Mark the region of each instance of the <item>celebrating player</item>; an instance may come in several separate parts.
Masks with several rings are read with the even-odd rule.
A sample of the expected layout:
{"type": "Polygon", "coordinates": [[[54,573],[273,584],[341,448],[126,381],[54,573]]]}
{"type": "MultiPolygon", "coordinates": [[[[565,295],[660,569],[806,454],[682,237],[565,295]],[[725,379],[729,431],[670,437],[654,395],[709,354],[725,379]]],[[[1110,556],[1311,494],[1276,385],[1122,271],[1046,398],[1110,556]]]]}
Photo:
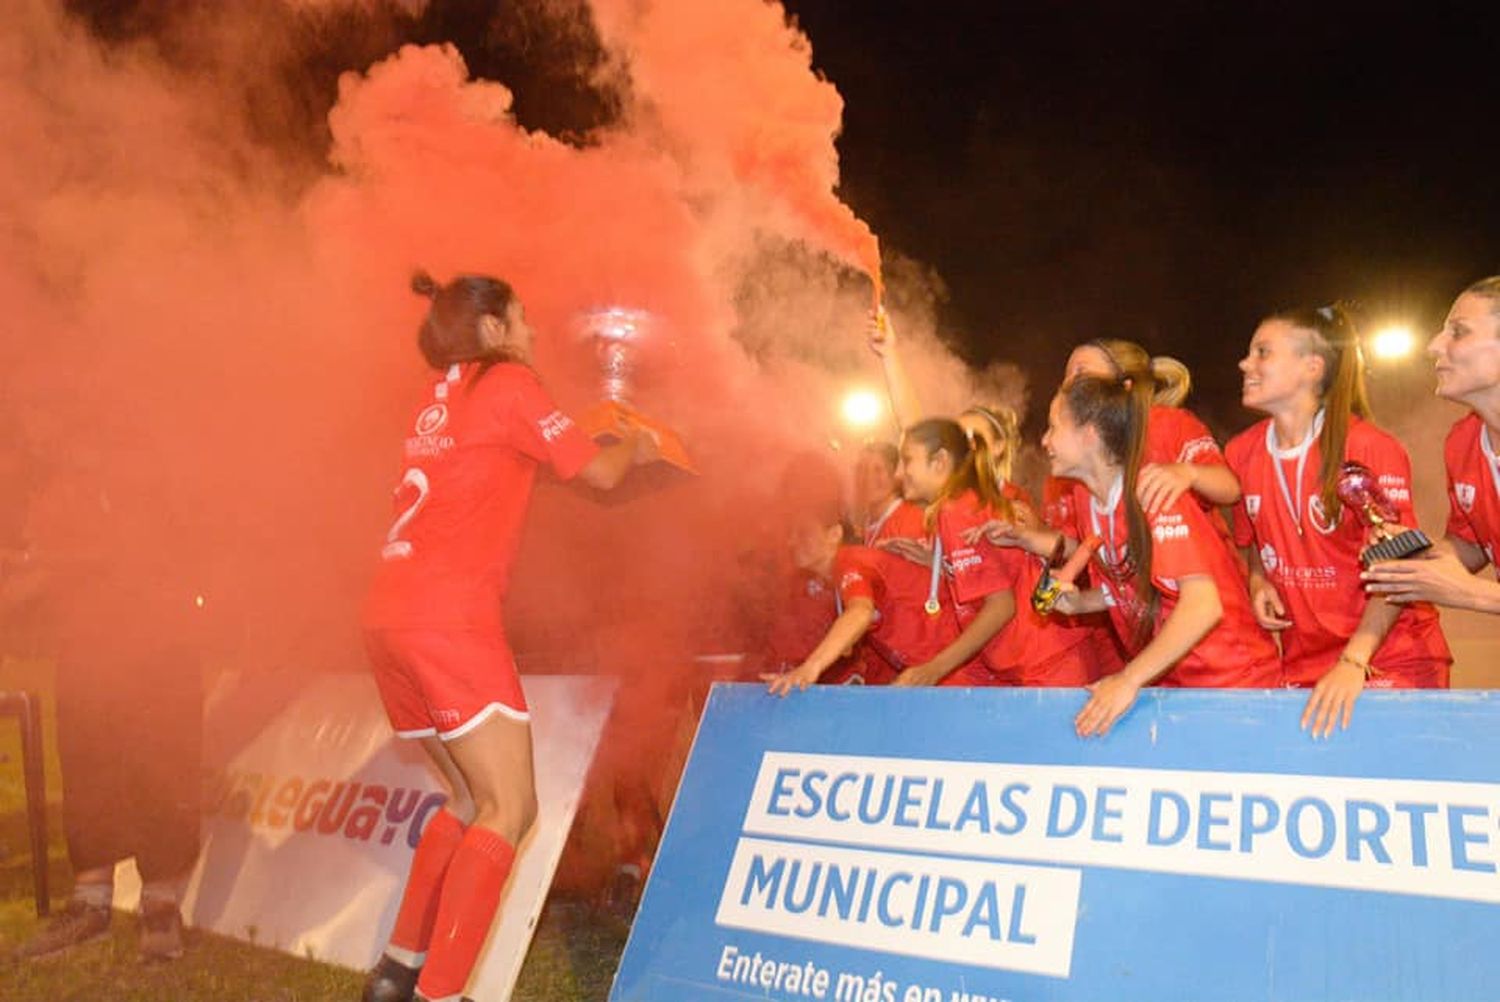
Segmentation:
{"type": "Polygon", "coordinates": [[[1178,360],[1165,356],[1152,357],[1139,345],[1122,339],[1095,339],[1073,349],[1065,368],[1064,384],[1082,376],[1149,384],[1151,392],[1151,404],[1139,480],[1140,500],[1150,515],[1164,509],[1190,491],[1205,511],[1237,502],[1241,491],[1210,431],[1195,415],[1181,406],[1192,386],[1189,370],[1178,360]]]}
{"type": "Polygon", "coordinates": [[[1026,552],[971,539],[972,530],[992,520],[1018,522],[1014,490],[998,490],[994,478],[980,475],[978,463],[983,448],[974,446],[960,423],[935,417],[909,427],[903,441],[903,487],[908,498],[926,504],[932,535],[933,582],[941,566],[964,630],[949,649],[904,675],[897,684],[927,684],[946,677],[953,667],[980,653],[988,677],[971,672],[967,684],[1061,686],[1084,685],[1095,677],[1092,665],[1076,635],[1057,629],[1033,611],[1028,600],[1042,569],[1039,562],[1026,552]]]}
{"type": "Polygon", "coordinates": [[[794,563],[832,590],[837,616],[803,661],[787,673],[767,677],[772,693],[784,695],[794,689],[803,689],[823,679],[830,668],[848,661],[857,665],[862,683],[887,684],[910,665],[923,664],[950,645],[959,632],[954,608],[938,593],[925,568],[884,550],[846,544],[846,529],[835,505],[816,505],[796,519],[791,538],[794,563]],[[937,610],[929,612],[928,601],[937,597],[937,610]]]}
{"type": "Polygon", "coordinates": [[[530,366],[533,335],[512,287],[494,278],[465,275],[440,288],[425,272],[416,274],[411,287],[432,302],[419,334],[421,354],[440,375],[418,411],[404,446],[404,468],[395,495],[396,514],[364,612],[365,641],[384,705],[398,736],[419,740],[452,789],[448,805],[429,819],[414,857],[389,945],[365,987],[365,1002],[392,1002],[415,997],[436,1002],[459,999],[491,925],[520,840],[531,825],[536,809],[529,714],[502,622],[501,607],[537,467],[546,464],[563,480],[576,476],[600,490],[615,486],[633,465],[655,458],[655,440],[637,429],[621,428],[617,442],[600,449],[554,405],[530,366]]]}
{"type": "Polygon", "coordinates": [[[1240,367],[1244,375],[1242,403],[1269,416],[1234,438],[1225,449],[1231,466],[1243,486],[1244,499],[1235,509],[1235,540],[1248,554],[1252,608],[1263,628],[1280,633],[1285,682],[1314,688],[1301,721],[1317,737],[1348,726],[1356,699],[1364,687],[1446,687],[1451,659],[1434,608],[1424,604],[1401,608],[1378,599],[1367,601],[1360,584],[1360,553],[1367,536],[1357,513],[1341,503],[1336,489],[1342,464],[1349,459],[1369,467],[1405,525],[1414,525],[1410,496],[1410,460],[1397,439],[1370,423],[1362,354],[1354,323],[1340,306],[1282,311],[1259,324],[1240,367]]]}
{"type": "Polygon", "coordinates": [[[1490,613],[1500,613],[1500,583],[1477,576],[1487,563],[1500,570],[1500,402],[1500,275],[1475,282],[1456,299],[1440,332],[1431,340],[1428,351],[1435,361],[1438,396],[1469,406],[1471,412],[1456,422],[1447,437],[1444,450],[1450,512],[1445,539],[1428,558],[1378,563],[1367,572],[1367,590],[1395,603],[1426,602],[1490,613]]]}
{"type": "MultiPolygon", "coordinates": [[[[1052,402],[1044,444],[1055,475],[1077,479],[1088,491],[1087,510],[1075,512],[1079,533],[1102,538],[1092,563],[1102,587],[1065,593],[1058,607],[1068,613],[1108,611],[1115,629],[1131,655],[1123,669],[1092,684],[1090,699],[1074,720],[1079,736],[1102,735],[1132,706],[1140,688],[1149,684],[1207,687],[1269,687],[1280,683],[1276,647],[1255,622],[1235,556],[1198,504],[1180,495],[1151,514],[1139,499],[1138,483],[1150,411],[1150,385],[1083,376],[1070,381],[1052,402]]],[[[1032,547],[1054,545],[1053,533],[1020,530],[1019,539],[1032,547]]]]}

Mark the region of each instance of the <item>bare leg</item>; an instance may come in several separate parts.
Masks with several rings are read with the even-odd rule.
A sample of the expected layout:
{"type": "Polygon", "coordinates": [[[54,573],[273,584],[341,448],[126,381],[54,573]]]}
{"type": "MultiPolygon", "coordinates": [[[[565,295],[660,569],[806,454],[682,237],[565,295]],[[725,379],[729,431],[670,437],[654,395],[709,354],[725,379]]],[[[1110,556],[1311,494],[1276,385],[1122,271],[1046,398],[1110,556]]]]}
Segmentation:
{"type": "Polygon", "coordinates": [[[461,776],[472,799],[473,815],[469,822],[494,831],[516,846],[534,823],[537,809],[530,724],[496,714],[466,735],[447,743],[446,750],[461,776]]]}

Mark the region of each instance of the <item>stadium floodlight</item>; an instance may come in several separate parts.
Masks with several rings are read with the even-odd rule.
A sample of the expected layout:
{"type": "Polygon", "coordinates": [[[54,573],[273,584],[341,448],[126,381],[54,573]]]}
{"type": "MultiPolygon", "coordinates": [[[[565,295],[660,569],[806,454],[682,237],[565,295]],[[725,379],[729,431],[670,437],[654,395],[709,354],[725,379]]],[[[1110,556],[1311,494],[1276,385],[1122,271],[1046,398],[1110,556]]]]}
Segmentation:
{"type": "Polygon", "coordinates": [[[1417,343],[1417,339],[1411,328],[1404,325],[1390,325],[1376,331],[1369,341],[1373,356],[1377,359],[1385,361],[1395,361],[1408,358],[1414,353],[1417,343]]]}
{"type": "Polygon", "coordinates": [[[842,402],[841,411],[844,423],[854,430],[864,430],[872,428],[880,419],[884,411],[883,401],[879,395],[867,389],[856,389],[847,393],[842,402]]]}

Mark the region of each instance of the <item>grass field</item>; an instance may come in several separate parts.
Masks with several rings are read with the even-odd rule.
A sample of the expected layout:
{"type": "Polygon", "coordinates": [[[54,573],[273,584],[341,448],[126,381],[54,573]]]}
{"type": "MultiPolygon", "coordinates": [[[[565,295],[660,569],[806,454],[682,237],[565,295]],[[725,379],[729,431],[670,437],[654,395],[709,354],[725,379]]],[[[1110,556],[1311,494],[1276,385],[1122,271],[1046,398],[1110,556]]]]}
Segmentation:
{"type": "MultiPolygon", "coordinates": [[[[10,960],[11,950],[39,927],[33,906],[18,733],[10,721],[0,721],[0,1002],[278,1002],[352,1002],[359,997],[363,974],[190,929],[185,958],[167,964],[144,964],[138,959],[136,917],[118,912],[110,936],[58,957],[22,964],[10,960]]],[[[547,904],[513,998],[517,1002],[591,1002],[605,998],[628,931],[626,924],[583,903],[554,896],[547,904]]],[[[61,833],[59,780],[55,755],[48,751],[49,863],[53,902],[64,901],[72,883],[61,833]]],[[[0,690],[49,687],[46,666],[8,661],[0,665],[0,690]]],[[[49,715],[46,727],[49,741],[55,732],[49,715]]]]}

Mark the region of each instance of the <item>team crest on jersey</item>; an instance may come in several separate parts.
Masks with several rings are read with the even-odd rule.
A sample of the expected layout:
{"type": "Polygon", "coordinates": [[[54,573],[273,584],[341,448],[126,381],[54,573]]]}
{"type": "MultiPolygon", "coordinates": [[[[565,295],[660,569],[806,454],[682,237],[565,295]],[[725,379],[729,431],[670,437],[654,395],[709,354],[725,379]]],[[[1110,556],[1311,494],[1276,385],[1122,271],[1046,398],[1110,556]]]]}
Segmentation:
{"type": "Polygon", "coordinates": [[[1246,510],[1250,518],[1258,518],[1261,507],[1261,495],[1257,494],[1246,494],[1244,500],[1246,510]]]}
{"type": "Polygon", "coordinates": [[[1325,535],[1333,533],[1337,528],[1337,523],[1330,523],[1323,505],[1321,496],[1317,494],[1309,496],[1307,508],[1309,520],[1317,531],[1325,535]]]}
{"type": "Polygon", "coordinates": [[[1267,573],[1274,573],[1279,563],[1279,558],[1275,548],[1268,543],[1260,547],[1259,554],[1261,563],[1267,573]]]}
{"type": "Polygon", "coordinates": [[[435,434],[446,425],[448,418],[448,409],[445,403],[434,403],[423,409],[418,416],[415,425],[415,435],[422,436],[435,434]]]}
{"type": "Polygon", "coordinates": [[[1462,510],[1466,513],[1471,513],[1476,497],[1476,487],[1472,484],[1457,481],[1454,485],[1455,496],[1462,510]]]}

